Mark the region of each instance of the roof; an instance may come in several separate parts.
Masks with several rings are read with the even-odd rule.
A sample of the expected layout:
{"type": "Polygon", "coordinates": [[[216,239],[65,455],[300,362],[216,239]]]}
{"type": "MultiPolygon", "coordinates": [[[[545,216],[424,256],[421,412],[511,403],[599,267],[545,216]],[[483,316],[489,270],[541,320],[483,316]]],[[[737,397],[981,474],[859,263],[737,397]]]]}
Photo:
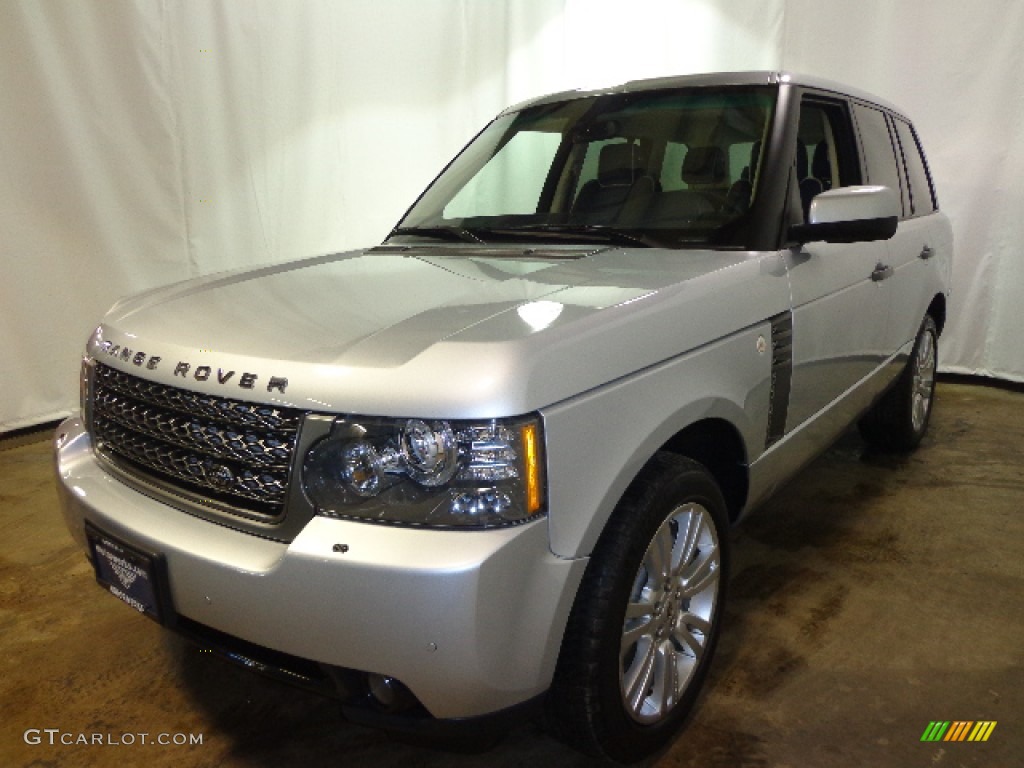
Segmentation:
{"type": "Polygon", "coordinates": [[[507,108],[502,113],[520,110],[526,107],[568,100],[602,95],[679,88],[731,86],[736,85],[794,85],[827,91],[872,103],[905,117],[901,109],[873,95],[828,79],[782,71],[743,71],[682,75],[629,81],[619,85],[591,90],[573,90],[559,92],[528,100],[507,108]]]}

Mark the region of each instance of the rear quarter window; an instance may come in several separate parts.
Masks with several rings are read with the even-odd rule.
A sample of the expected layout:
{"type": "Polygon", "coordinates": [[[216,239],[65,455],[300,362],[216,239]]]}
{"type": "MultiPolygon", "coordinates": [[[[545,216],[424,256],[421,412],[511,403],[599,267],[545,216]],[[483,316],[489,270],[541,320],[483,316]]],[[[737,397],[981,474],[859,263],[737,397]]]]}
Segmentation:
{"type": "Polygon", "coordinates": [[[910,215],[915,216],[926,215],[935,211],[937,207],[934,195],[934,191],[919,142],[910,124],[896,117],[893,121],[903,156],[909,184],[910,215]]]}

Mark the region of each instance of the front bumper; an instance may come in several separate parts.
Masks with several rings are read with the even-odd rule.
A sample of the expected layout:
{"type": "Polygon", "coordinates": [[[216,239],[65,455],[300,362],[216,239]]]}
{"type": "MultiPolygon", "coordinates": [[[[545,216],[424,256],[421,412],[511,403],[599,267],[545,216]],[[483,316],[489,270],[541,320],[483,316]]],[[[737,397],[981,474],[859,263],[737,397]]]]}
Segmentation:
{"type": "Polygon", "coordinates": [[[561,559],[550,553],[545,520],[517,527],[484,531],[420,530],[314,517],[290,543],[272,541],[203,520],[137,492],[104,471],[96,459],[82,421],[73,417],[59,426],[55,440],[59,493],[66,522],[74,538],[85,548],[85,521],[129,544],[164,555],[170,600],[176,615],[247,642],[326,665],[390,676],[405,684],[433,718],[473,718],[513,707],[541,694],[551,683],[564,626],[587,561],[561,559]]]}

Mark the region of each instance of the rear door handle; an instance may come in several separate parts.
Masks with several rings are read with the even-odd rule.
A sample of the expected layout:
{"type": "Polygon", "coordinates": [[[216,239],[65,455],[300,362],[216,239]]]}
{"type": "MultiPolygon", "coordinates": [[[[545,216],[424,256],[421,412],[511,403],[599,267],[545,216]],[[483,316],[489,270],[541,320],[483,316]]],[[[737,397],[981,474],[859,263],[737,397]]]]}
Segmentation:
{"type": "Polygon", "coordinates": [[[933,257],[935,253],[934,249],[927,245],[925,245],[919,255],[922,260],[927,260],[933,257]]]}
{"type": "Polygon", "coordinates": [[[893,267],[879,263],[871,274],[871,281],[880,282],[890,277],[894,274],[893,267]]]}

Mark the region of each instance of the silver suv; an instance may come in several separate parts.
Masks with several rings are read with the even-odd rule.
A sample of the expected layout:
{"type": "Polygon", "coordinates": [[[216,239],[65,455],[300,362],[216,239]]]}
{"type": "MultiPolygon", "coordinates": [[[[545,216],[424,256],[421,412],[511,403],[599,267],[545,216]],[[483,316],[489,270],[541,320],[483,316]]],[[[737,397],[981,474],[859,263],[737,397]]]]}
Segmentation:
{"type": "Polygon", "coordinates": [[[56,440],[62,502],[69,530],[88,552],[100,584],[140,612],[251,668],[339,696],[350,719],[398,729],[493,723],[543,707],[551,724],[579,749],[627,762],[651,753],[674,736],[707,675],[726,600],[731,526],[856,421],[871,446],[902,451],[915,448],[927,429],[933,398],[937,340],[945,320],[953,244],[916,132],[898,108],[832,83],[774,72],[655,79],[601,91],[560,93],[505,110],[437,177],[380,247],[191,280],[126,300],[112,308],[88,343],[82,374],[82,412],[59,427],[56,440]]]}

